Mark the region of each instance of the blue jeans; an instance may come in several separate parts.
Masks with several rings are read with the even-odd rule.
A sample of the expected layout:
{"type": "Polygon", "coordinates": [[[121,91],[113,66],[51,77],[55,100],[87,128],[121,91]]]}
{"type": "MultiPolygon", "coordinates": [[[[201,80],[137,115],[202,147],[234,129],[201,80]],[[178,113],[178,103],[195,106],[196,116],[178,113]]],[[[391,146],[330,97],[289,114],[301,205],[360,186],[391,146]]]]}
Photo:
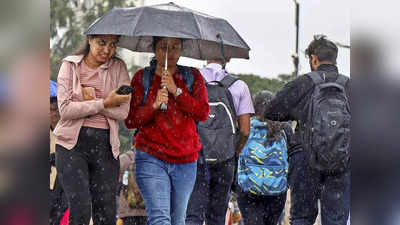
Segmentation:
{"type": "Polygon", "coordinates": [[[318,214],[318,200],[320,200],[321,206],[321,225],[346,225],[348,220],[350,207],[350,172],[336,175],[326,175],[310,168],[306,155],[304,151],[294,153],[289,158],[289,172],[288,176],[289,186],[291,190],[291,203],[290,216],[292,225],[313,225],[318,214]]]}
{"type": "Polygon", "coordinates": [[[135,174],[137,183],[144,200],[147,216],[147,225],[185,225],[185,221],[187,205],[196,179],[197,162],[181,164],[172,164],[161,160],[153,156],[152,155],[136,149],[135,170],[135,174]]]}

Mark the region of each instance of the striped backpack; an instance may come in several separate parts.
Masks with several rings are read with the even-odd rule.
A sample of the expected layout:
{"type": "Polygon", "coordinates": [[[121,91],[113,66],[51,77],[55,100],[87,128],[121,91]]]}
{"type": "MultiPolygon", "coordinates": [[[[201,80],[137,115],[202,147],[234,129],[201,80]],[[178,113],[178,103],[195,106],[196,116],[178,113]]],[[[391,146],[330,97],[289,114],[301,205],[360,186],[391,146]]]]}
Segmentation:
{"type": "Polygon", "coordinates": [[[287,175],[288,169],[286,135],[284,131],[282,131],[280,140],[268,143],[267,138],[268,126],[267,122],[263,122],[252,116],[251,123],[250,134],[247,143],[239,155],[238,166],[238,183],[243,191],[257,195],[279,195],[287,190],[287,175]]]}

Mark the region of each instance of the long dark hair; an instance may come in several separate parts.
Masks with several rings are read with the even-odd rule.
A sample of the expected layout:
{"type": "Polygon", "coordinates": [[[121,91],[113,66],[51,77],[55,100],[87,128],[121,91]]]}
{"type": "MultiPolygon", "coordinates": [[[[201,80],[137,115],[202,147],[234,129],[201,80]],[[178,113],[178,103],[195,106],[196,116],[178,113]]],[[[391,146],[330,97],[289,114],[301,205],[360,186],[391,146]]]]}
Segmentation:
{"type": "Polygon", "coordinates": [[[266,122],[268,127],[267,140],[269,142],[280,140],[281,136],[281,130],[283,129],[284,125],[283,123],[276,121],[272,121],[264,118],[264,113],[266,110],[270,102],[274,97],[274,94],[269,91],[265,90],[264,90],[255,94],[253,98],[254,105],[255,111],[256,116],[262,120],[262,121],[266,122]]]}
{"type": "Polygon", "coordinates": [[[76,50],[75,49],[74,55],[82,55],[87,56],[90,50],[90,48],[89,39],[98,36],[96,35],[87,35],[85,38],[85,39],[76,50]]]}
{"type": "MultiPolygon", "coordinates": [[[[89,41],[90,39],[98,37],[103,35],[87,35],[84,40],[73,54],[76,55],[80,55],[87,56],[90,50],[90,46],[89,41]]],[[[116,51],[114,55],[112,58],[117,56],[116,51]]],[[[121,36],[118,36],[118,40],[119,38],[121,36]]]]}

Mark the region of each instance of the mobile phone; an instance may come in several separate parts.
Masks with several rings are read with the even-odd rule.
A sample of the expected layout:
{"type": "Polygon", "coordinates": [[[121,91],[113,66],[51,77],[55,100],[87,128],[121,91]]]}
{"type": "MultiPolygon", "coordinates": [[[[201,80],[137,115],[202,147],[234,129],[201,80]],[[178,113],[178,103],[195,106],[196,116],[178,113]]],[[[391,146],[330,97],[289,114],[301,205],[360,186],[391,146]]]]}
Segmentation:
{"type": "Polygon", "coordinates": [[[134,89],[132,89],[134,88],[128,85],[123,85],[120,87],[119,88],[116,93],[120,95],[127,95],[133,92],[134,89]]]}

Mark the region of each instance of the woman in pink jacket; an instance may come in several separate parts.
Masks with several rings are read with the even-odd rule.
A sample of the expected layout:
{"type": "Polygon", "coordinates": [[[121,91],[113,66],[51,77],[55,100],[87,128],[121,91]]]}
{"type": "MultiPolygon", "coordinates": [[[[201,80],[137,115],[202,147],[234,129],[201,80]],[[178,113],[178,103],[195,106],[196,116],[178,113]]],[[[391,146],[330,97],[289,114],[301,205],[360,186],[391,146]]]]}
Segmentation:
{"type": "Polygon", "coordinates": [[[120,85],[129,85],[130,81],[125,63],[121,60],[115,57],[116,45],[118,41],[118,36],[112,35],[98,35],[94,36],[87,36],[85,44],[81,50],[75,55],[66,57],[63,61],[58,76],[58,102],[61,119],[54,131],[56,139],[56,165],[67,200],[70,211],[69,221],[70,225],[87,225],[92,217],[95,225],[105,225],[116,224],[116,206],[115,197],[119,174],[119,163],[118,159],[120,143],[118,137],[118,120],[126,119],[129,109],[130,95],[119,95],[115,93],[120,85]]]}

